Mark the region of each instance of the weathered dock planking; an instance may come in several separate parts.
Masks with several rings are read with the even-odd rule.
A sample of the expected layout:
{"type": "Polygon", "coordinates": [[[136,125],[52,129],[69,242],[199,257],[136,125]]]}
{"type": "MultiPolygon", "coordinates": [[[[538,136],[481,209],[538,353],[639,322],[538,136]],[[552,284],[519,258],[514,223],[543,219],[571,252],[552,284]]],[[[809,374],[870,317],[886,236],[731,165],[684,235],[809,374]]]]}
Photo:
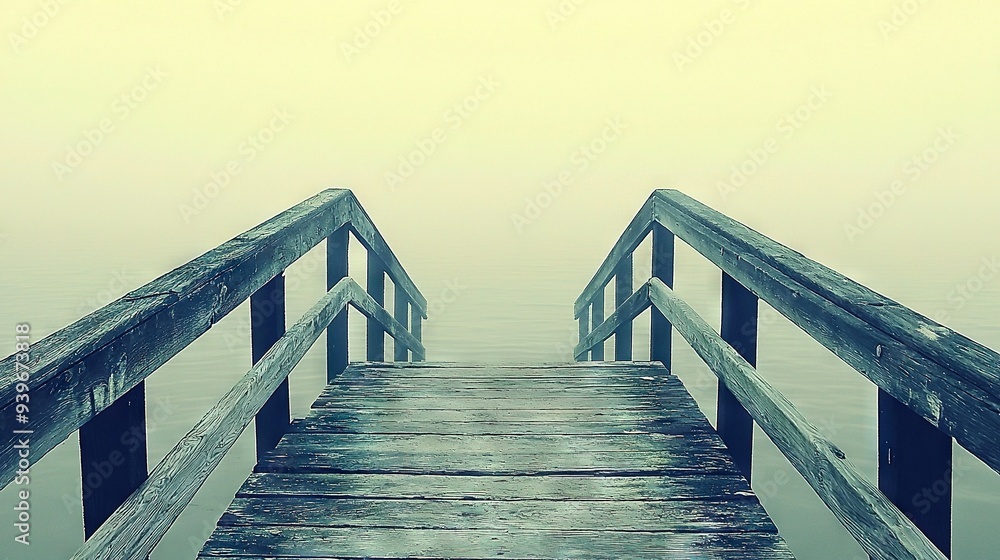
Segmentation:
{"type": "Polygon", "coordinates": [[[620,362],[538,367],[368,364],[354,364],[321,394],[307,418],[295,422],[273,451],[266,454],[224,515],[200,558],[609,558],[632,557],[697,558],[793,558],[719,439],[679,380],[659,364],[620,362]]]}

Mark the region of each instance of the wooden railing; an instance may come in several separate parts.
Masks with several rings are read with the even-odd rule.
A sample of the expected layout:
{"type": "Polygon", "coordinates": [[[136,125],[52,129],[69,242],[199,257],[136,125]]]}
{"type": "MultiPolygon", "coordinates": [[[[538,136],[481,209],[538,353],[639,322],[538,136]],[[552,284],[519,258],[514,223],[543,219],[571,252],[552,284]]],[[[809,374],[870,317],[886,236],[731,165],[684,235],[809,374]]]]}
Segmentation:
{"type": "Polygon", "coordinates": [[[577,360],[603,360],[603,342],[614,335],[615,360],[630,360],[632,355],[631,322],[651,306],[650,357],[670,368],[672,327],[676,328],[719,378],[717,429],[744,475],[750,480],[754,421],[761,427],[873,559],[944,558],[951,552],[952,439],[1000,473],[1000,354],[869,289],[674,190],[655,190],[625,231],[573,307],[580,326],[580,341],[575,351],[577,360]],[[758,301],[763,300],[878,386],[878,489],[866,481],[837,447],[755,371],[758,325],[758,301]],[[718,334],[672,291],[675,236],[722,269],[722,319],[718,334]],[[633,293],[633,251],[652,232],[652,278],[633,293]],[[610,282],[615,281],[615,313],[604,319],[604,291],[610,282]],[[938,501],[917,501],[930,489],[938,501]]]}
{"type": "MultiPolygon", "coordinates": [[[[426,317],[427,304],[351,191],[330,188],[42,340],[32,347],[30,386],[32,464],[78,429],[80,434],[85,535],[89,538],[73,559],[143,558],[152,550],[249,423],[255,419],[258,456],[274,447],[290,423],[287,375],[326,329],[328,378],[333,379],[348,366],[347,304],[368,317],[367,360],[384,360],[384,332],[395,338],[395,360],[424,360],[420,321],[426,317]],[[253,368],[219,401],[147,476],[144,379],[249,298],[253,368]],[[284,269],[326,239],[329,292],[286,333],[284,269]],[[348,240],[352,233],[367,250],[367,292],[348,277],[348,240]],[[384,309],[385,276],[394,282],[394,315],[384,309]]],[[[12,481],[18,468],[14,449],[15,355],[0,362],[0,423],[3,433],[0,473],[3,487],[12,481]]]]}

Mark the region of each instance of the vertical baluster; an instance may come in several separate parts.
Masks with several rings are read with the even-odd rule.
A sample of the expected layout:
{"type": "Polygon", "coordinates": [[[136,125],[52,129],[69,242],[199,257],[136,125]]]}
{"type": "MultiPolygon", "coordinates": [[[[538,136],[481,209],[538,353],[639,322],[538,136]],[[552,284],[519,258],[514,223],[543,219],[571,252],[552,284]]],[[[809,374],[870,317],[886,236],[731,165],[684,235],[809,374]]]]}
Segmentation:
{"type": "Polygon", "coordinates": [[[893,397],[879,389],[878,394],[878,481],[880,490],[947,556],[951,557],[952,497],[952,439],[893,397]]]}
{"type": "MultiPolygon", "coordinates": [[[[348,309],[344,308],[333,320],[327,330],[327,378],[329,384],[344,371],[348,364],[348,309]]],[[[348,276],[348,253],[350,232],[348,227],[344,226],[329,236],[327,240],[327,290],[333,288],[339,281],[348,276]]]]}
{"type": "Polygon", "coordinates": [[[148,477],[144,381],[140,383],[80,428],[80,454],[82,473],[84,527],[85,538],[89,538],[110,516],[148,477]]]}
{"type": "MultiPolygon", "coordinates": [[[[615,303],[616,311],[632,295],[633,283],[633,256],[629,255],[621,260],[616,270],[615,281],[615,303]]],[[[632,361],[632,339],[633,327],[632,322],[628,321],[620,326],[615,332],[615,361],[632,361]]]]}
{"type": "MultiPolygon", "coordinates": [[[[384,266],[378,256],[369,249],[367,261],[367,292],[379,306],[384,307],[385,303],[385,271],[384,266]]],[[[384,344],[385,332],[377,320],[369,318],[367,322],[367,360],[371,362],[381,362],[385,360],[384,344]]]]}
{"type": "MultiPolygon", "coordinates": [[[[604,322],[605,291],[603,287],[595,294],[592,305],[592,325],[591,330],[595,329],[604,322]]],[[[604,343],[603,341],[596,344],[592,349],[591,353],[592,361],[603,361],[605,358],[604,343]]]]}
{"type": "MultiPolygon", "coordinates": [[[[585,337],[589,334],[590,330],[589,320],[590,321],[591,306],[587,305],[583,310],[579,318],[579,342],[582,342],[585,337]]],[[[587,361],[591,353],[590,351],[585,351],[578,357],[575,356],[575,350],[574,355],[576,361],[587,361]]]]}
{"type": "MultiPolygon", "coordinates": [[[[758,311],[759,306],[757,297],[729,275],[723,272],[722,281],[722,312],[721,335],[750,365],[756,366],[757,354],[758,311]]],[[[753,422],[752,418],[735,396],[720,381],[718,389],[718,402],[717,431],[727,446],[737,466],[748,482],[751,480],[753,432],[753,422]]]]}
{"type": "MultiPolygon", "coordinates": [[[[418,341],[422,343],[422,319],[421,312],[415,306],[411,315],[411,333],[416,339],[418,341]]],[[[415,362],[425,361],[425,353],[414,350],[412,360],[415,362]]]]}
{"type": "MultiPolygon", "coordinates": [[[[398,282],[394,288],[394,318],[406,329],[409,322],[409,301],[407,295],[399,287],[398,282]]],[[[404,342],[398,339],[394,341],[394,360],[404,362],[408,360],[408,351],[404,342]]]]}
{"type": "MultiPolygon", "coordinates": [[[[654,221],[652,228],[652,277],[660,279],[666,286],[673,288],[674,284],[675,252],[675,235],[660,224],[654,221]]],[[[660,361],[669,372],[672,368],[671,363],[672,348],[671,341],[672,325],[654,305],[651,310],[651,336],[650,361],[660,361]]]]}
{"type": "MultiPolygon", "coordinates": [[[[255,365],[285,332],[285,283],[283,274],[279,274],[250,296],[252,361],[255,365]]],[[[290,422],[289,381],[286,377],[257,414],[255,418],[256,446],[257,460],[261,460],[264,454],[274,448],[287,429],[290,422]]]]}

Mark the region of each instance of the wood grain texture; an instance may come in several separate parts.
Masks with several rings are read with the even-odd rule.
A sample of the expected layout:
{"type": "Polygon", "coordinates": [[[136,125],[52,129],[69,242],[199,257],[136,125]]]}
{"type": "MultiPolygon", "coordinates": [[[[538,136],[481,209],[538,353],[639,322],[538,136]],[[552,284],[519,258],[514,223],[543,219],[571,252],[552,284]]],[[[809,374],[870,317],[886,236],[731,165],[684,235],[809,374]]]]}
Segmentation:
{"type": "Polygon", "coordinates": [[[723,445],[680,382],[659,365],[586,363],[560,366],[496,366],[380,363],[351,365],[319,398],[307,418],[297,422],[245,483],[202,552],[201,558],[620,558],[625,557],[792,558],[773,525],[728,456],[723,445]]]}
{"type": "Polygon", "coordinates": [[[400,474],[378,475],[350,473],[336,474],[321,474],[253,473],[236,495],[247,498],[273,496],[391,499],[399,500],[418,499],[518,501],[526,500],[639,502],[673,500],[750,500],[756,503],[756,498],[740,477],[720,476],[667,477],[663,476],[587,476],[583,475],[551,477],[511,476],[433,476],[400,474]]]}
{"type": "MultiPolygon", "coordinates": [[[[391,277],[407,294],[415,308],[425,313],[426,301],[404,271],[350,190],[331,188],[303,202],[41,340],[33,345],[30,383],[33,427],[32,453],[36,461],[204,333],[273,278],[333,232],[346,226],[385,261],[391,277]]],[[[16,472],[14,426],[15,370],[14,355],[0,362],[0,487],[9,484],[16,472]]]]}
{"type": "Polygon", "coordinates": [[[684,301],[657,279],[651,279],[649,293],[654,305],[668,318],[677,330],[727,387],[871,557],[886,560],[913,559],[941,559],[946,558],[912,523],[847,460],[845,454],[808,422],[783,395],[772,387],[684,301]]]}
{"type": "Polygon", "coordinates": [[[674,190],[654,192],[654,219],[666,227],[890,395],[953,438],[996,471],[1000,473],[1000,354],[867,288],[674,190]]]}
{"type": "Polygon", "coordinates": [[[746,560],[793,559],[779,536],[772,533],[655,533],[616,531],[498,530],[453,530],[255,526],[253,527],[220,527],[201,553],[201,558],[253,558],[257,559],[294,558],[326,559],[333,558],[477,558],[560,559],[679,558],[746,560]]]}

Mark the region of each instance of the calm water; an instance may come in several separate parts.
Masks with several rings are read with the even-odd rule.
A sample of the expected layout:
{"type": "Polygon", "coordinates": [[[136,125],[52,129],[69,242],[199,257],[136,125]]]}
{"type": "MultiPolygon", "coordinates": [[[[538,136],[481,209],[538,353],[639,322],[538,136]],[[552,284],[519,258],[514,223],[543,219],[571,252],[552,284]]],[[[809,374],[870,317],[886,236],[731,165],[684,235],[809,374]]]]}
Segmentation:
{"type": "MultiPolygon", "coordinates": [[[[431,317],[424,328],[429,360],[503,362],[569,361],[577,327],[571,318],[572,302],[598,265],[605,247],[579,258],[555,255],[471,261],[460,255],[398,255],[430,301],[431,317]]],[[[762,313],[759,370],[846,452],[849,458],[874,481],[876,389],[868,382],[765,305],[762,313]]],[[[126,257],[94,254],[84,257],[50,254],[28,265],[20,263],[5,274],[0,310],[9,323],[30,321],[37,337],[53,331],[209,248],[167,247],[159,255],[138,251],[126,257]]],[[[147,383],[150,463],[154,466],[189,429],[249,368],[248,308],[245,304],[151,377],[147,383]]],[[[78,442],[75,435],[33,467],[32,547],[13,547],[12,488],[0,492],[1,557],[46,560],[69,557],[82,541],[78,442]]],[[[803,560],[864,558],[861,550],[772,444],[757,431],[753,485],[795,554],[803,560]]],[[[949,325],[992,348],[1000,348],[1000,290],[990,283],[960,310],[946,297],[958,282],[965,282],[978,267],[977,262],[957,262],[918,272],[896,266],[865,270],[859,281],[927,315],[949,310],[949,325]]],[[[251,430],[245,433],[153,554],[155,560],[193,559],[254,463],[251,430]]],[[[1000,507],[1000,478],[964,451],[956,447],[955,512],[955,559],[993,558],[1000,542],[995,520],[1000,507]]],[[[712,324],[719,326],[719,271],[683,245],[678,256],[677,289],[712,324]]],[[[289,270],[289,324],[323,293],[323,250],[314,251],[289,270]]],[[[716,379],[681,339],[676,339],[674,368],[714,424],[716,379]]],[[[324,349],[318,344],[292,374],[293,415],[302,416],[325,382],[324,349]]],[[[648,359],[648,311],[636,324],[636,360],[648,359]]],[[[363,355],[364,330],[358,315],[352,311],[352,350],[354,358],[363,355]]],[[[648,245],[637,253],[637,281],[648,277],[648,245]]],[[[352,250],[352,276],[363,278],[363,254],[352,250]]]]}

